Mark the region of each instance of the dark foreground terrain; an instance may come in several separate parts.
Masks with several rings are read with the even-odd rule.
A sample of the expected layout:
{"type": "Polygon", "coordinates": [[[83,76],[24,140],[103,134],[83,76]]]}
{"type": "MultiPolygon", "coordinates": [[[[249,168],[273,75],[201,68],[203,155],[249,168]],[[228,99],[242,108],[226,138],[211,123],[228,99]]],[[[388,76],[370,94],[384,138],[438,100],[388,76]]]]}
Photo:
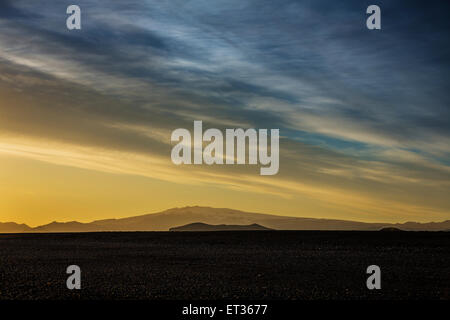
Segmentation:
{"type": "Polygon", "coordinates": [[[0,299],[253,299],[450,299],[450,232],[366,232],[294,231],[232,231],[226,232],[153,232],[123,233],[35,234],[0,234],[0,299]],[[82,272],[82,289],[70,291],[66,287],[66,267],[72,264],[80,265],[82,272]],[[382,289],[369,291],[366,287],[366,267],[373,264],[380,266],[382,274],[382,289]]]}

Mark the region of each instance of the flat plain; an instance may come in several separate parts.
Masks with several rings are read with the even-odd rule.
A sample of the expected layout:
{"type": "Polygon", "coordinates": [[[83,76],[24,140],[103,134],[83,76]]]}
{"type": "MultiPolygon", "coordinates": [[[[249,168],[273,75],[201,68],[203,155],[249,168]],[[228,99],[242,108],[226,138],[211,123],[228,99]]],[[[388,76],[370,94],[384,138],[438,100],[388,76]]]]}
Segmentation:
{"type": "Polygon", "coordinates": [[[220,232],[133,232],[0,234],[0,299],[38,300],[43,299],[57,300],[86,299],[102,300],[121,299],[169,300],[178,299],[200,300],[229,299],[307,300],[326,299],[443,299],[450,300],[450,232],[440,232],[272,231],[224,231],[220,232]],[[81,290],[67,290],[66,285],[66,267],[73,264],[81,266],[81,290]],[[366,286],[366,267],[374,264],[381,268],[381,290],[368,290],[366,286]]]}

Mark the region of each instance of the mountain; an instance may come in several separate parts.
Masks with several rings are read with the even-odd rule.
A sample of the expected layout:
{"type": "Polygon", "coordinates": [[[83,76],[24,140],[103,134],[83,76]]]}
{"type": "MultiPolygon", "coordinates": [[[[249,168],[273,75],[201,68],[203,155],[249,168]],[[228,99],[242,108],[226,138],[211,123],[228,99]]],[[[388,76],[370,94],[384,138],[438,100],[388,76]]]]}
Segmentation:
{"type": "Polygon", "coordinates": [[[174,208],[162,212],[133,217],[118,219],[101,220],[92,222],[101,230],[129,231],[127,230],[144,231],[148,230],[155,231],[166,231],[173,227],[198,222],[213,225],[225,224],[230,225],[247,225],[255,223],[273,229],[288,230],[377,230],[387,225],[385,224],[371,224],[351,221],[305,218],[289,217],[258,213],[253,213],[224,208],[201,207],[195,206],[194,207],[174,208]]]}
{"type": "Polygon", "coordinates": [[[411,231],[423,230],[432,231],[445,231],[445,230],[450,228],[450,220],[445,220],[447,221],[439,222],[420,223],[414,222],[408,222],[401,224],[400,223],[392,224],[391,226],[398,228],[402,230],[411,231]]]}
{"type": "Polygon", "coordinates": [[[21,233],[28,232],[32,231],[32,228],[25,224],[18,224],[13,222],[9,222],[3,223],[0,222],[0,233],[21,233]]]}
{"type": "Polygon", "coordinates": [[[258,224],[244,225],[227,225],[223,224],[219,225],[211,225],[203,223],[192,223],[183,226],[175,227],[169,229],[169,231],[263,231],[272,230],[272,229],[267,228],[258,224]]]}
{"type": "Polygon", "coordinates": [[[195,206],[193,207],[175,208],[156,213],[117,219],[98,220],[89,223],[71,222],[54,222],[34,228],[24,225],[10,224],[23,227],[11,228],[5,227],[2,232],[82,232],[105,231],[167,231],[171,228],[199,222],[211,225],[246,225],[257,224],[271,229],[282,230],[353,230],[376,231],[388,227],[392,227],[407,231],[437,231],[450,229],[450,221],[423,223],[411,222],[391,224],[387,223],[368,223],[344,220],[324,219],[292,217],[258,213],[253,213],[224,208],[216,208],[195,206]]]}
{"type": "Polygon", "coordinates": [[[56,222],[56,221],[49,224],[36,227],[32,229],[32,231],[45,233],[46,232],[86,232],[105,231],[109,231],[106,229],[102,229],[92,223],[82,223],[74,221],[68,222],[56,222]]]}

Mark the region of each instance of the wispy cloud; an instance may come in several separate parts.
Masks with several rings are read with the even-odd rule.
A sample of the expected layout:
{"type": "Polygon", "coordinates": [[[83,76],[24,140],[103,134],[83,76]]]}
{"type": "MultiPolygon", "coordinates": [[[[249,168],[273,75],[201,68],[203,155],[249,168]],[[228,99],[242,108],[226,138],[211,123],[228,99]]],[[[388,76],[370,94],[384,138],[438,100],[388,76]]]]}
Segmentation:
{"type": "Polygon", "coordinates": [[[133,1],[121,2],[79,0],[82,11],[82,30],[73,32],[65,28],[65,3],[45,0],[30,1],[2,1],[0,8],[0,132],[3,152],[97,170],[135,174],[171,181],[182,179],[183,183],[208,183],[255,192],[291,197],[299,193],[342,206],[356,195],[375,211],[393,212],[402,204],[409,203],[412,213],[427,207],[429,212],[448,212],[450,205],[440,194],[449,190],[450,118],[449,70],[448,20],[445,15],[447,4],[433,2],[424,9],[415,2],[383,1],[383,29],[379,32],[371,32],[364,28],[366,3],[355,1],[336,3],[329,1],[194,1],[133,1]],[[284,136],[280,175],[268,183],[259,177],[249,178],[247,170],[239,168],[198,168],[188,173],[167,163],[170,150],[169,132],[179,127],[189,127],[197,118],[212,127],[244,127],[279,128],[284,136]],[[427,194],[430,198],[412,199],[403,194],[427,194]],[[391,209],[378,207],[381,200],[392,205],[391,209]],[[119,165],[113,165],[115,156],[120,157],[119,165]],[[47,148],[46,143],[56,146],[47,148]]]}

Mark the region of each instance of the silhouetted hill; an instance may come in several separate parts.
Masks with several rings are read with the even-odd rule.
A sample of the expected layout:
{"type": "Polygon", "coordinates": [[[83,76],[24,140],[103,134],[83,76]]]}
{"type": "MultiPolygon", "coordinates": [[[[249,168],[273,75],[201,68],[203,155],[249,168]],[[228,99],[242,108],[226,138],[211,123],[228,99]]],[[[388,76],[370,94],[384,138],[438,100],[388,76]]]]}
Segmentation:
{"type": "Polygon", "coordinates": [[[32,231],[39,232],[89,232],[102,231],[106,231],[108,230],[103,230],[97,226],[92,223],[82,223],[74,221],[69,222],[53,222],[49,224],[36,227],[32,229],[32,231]]]}
{"type": "Polygon", "coordinates": [[[256,231],[273,230],[257,224],[245,225],[227,225],[223,224],[219,225],[211,225],[203,223],[193,223],[182,226],[170,228],[169,231],[256,231]]]}
{"type": "Polygon", "coordinates": [[[167,231],[171,228],[199,222],[211,225],[247,225],[256,224],[277,230],[353,230],[376,231],[389,226],[407,231],[438,231],[450,229],[450,220],[439,222],[421,223],[411,222],[394,224],[386,223],[368,223],[344,220],[292,217],[258,213],[254,213],[224,208],[216,208],[195,206],[193,207],[173,208],[162,212],[124,218],[99,220],[88,223],[73,222],[54,222],[34,228],[23,225],[22,229],[5,229],[1,232],[83,232],[106,231],[167,231]]]}
{"type": "Polygon", "coordinates": [[[19,233],[28,232],[32,231],[32,228],[25,224],[18,224],[13,222],[9,222],[3,223],[0,222],[0,233],[19,233]]]}
{"type": "Polygon", "coordinates": [[[380,230],[380,231],[385,232],[393,232],[404,231],[398,228],[392,227],[385,227],[381,229],[380,230]]]}

